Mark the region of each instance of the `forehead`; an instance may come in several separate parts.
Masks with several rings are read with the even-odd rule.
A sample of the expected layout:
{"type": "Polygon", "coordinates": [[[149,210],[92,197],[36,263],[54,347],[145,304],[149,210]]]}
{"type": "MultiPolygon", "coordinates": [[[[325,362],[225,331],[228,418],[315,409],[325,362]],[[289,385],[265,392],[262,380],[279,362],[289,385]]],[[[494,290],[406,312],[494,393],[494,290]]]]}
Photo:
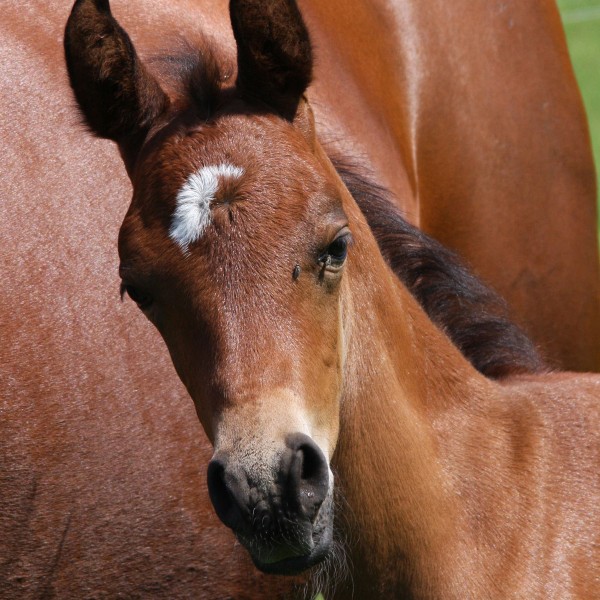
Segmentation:
{"type": "Polygon", "coordinates": [[[155,217],[167,222],[170,226],[178,207],[185,206],[198,217],[220,205],[230,206],[252,202],[255,213],[267,213],[284,207],[295,212],[302,208],[328,212],[332,200],[337,196],[335,182],[330,179],[313,154],[303,135],[289,123],[273,116],[227,115],[212,123],[173,133],[157,143],[145,160],[134,182],[134,206],[149,219],[155,217]]]}
{"type": "Polygon", "coordinates": [[[268,115],[260,116],[231,115],[219,119],[213,123],[171,133],[155,145],[144,160],[134,183],[134,199],[122,230],[121,242],[128,242],[127,238],[145,236],[145,246],[166,238],[185,253],[202,239],[212,239],[211,245],[220,245],[226,238],[229,243],[251,239],[260,244],[270,243],[267,238],[282,232],[310,233],[327,221],[343,218],[336,183],[319,163],[302,134],[286,121],[268,115]],[[147,238],[151,229],[152,239],[147,238]]]}

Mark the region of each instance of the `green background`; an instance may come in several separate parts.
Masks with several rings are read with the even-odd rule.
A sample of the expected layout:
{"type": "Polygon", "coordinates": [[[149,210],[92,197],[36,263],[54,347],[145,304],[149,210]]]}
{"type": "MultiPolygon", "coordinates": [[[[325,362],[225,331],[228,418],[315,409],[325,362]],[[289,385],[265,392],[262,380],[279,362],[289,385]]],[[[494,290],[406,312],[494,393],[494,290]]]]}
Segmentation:
{"type": "Polygon", "coordinates": [[[576,74],[583,96],[588,116],[596,165],[600,165],[600,0],[559,0],[558,4],[561,11],[570,51],[576,74]]]}

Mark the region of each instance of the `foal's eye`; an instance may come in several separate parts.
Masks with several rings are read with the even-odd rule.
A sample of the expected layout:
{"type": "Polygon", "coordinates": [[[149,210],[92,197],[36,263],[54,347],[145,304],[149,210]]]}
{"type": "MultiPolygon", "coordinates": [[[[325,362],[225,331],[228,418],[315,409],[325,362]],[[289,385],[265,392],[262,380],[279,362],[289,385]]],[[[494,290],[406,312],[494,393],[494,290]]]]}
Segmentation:
{"type": "Polygon", "coordinates": [[[344,228],[333,241],[332,241],[319,258],[319,262],[323,265],[323,267],[332,270],[337,270],[342,267],[347,257],[348,247],[351,237],[348,229],[344,228]]]}
{"type": "Polygon", "coordinates": [[[344,261],[347,255],[348,241],[347,236],[343,236],[337,238],[331,243],[327,249],[327,254],[331,257],[332,261],[340,262],[344,261]]]}
{"type": "Polygon", "coordinates": [[[143,310],[147,308],[151,305],[153,300],[151,296],[148,294],[131,285],[125,284],[121,284],[121,298],[126,293],[138,306],[139,308],[143,310]]]}

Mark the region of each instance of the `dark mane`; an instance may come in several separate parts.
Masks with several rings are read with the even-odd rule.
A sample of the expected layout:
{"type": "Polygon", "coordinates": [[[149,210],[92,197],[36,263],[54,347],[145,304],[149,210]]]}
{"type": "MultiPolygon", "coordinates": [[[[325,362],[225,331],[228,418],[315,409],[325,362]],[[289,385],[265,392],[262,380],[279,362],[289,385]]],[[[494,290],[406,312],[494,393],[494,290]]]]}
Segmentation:
{"type": "Polygon", "coordinates": [[[333,162],[340,176],[362,211],[377,240],[382,254],[392,269],[422,306],[432,321],[443,330],[478,371],[491,378],[500,378],[511,375],[543,372],[547,369],[532,342],[524,332],[510,320],[505,301],[470,272],[457,255],[407,222],[389,199],[389,193],[360,173],[352,163],[335,157],[333,162]]]}

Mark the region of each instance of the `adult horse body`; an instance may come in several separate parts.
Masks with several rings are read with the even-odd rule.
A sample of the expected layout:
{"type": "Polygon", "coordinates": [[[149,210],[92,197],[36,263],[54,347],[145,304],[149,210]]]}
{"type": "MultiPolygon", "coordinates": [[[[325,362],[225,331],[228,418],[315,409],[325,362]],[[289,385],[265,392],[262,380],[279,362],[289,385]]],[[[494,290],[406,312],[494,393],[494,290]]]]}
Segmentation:
{"type": "MultiPolygon", "coordinates": [[[[156,336],[107,290],[118,288],[114,239],[130,188],[111,146],[82,137],[68,97],[59,41],[70,2],[47,4],[4,2],[2,25],[3,164],[1,349],[2,393],[0,499],[0,595],[7,598],[55,595],[62,597],[253,597],[286,593],[291,584],[260,575],[214,516],[207,498],[203,471],[211,453],[156,336]]],[[[319,76],[311,92],[319,124],[341,151],[361,154],[413,219],[441,237],[451,234],[446,225],[469,213],[453,242],[512,299],[524,320],[531,312],[518,297],[544,298],[550,318],[543,314],[550,346],[564,348],[564,361],[583,366],[595,343],[596,277],[592,238],[592,169],[583,117],[554,7],[518,3],[486,20],[489,41],[462,35],[441,50],[429,38],[443,39],[444,25],[453,33],[474,25],[433,2],[425,19],[421,2],[365,5],[307,2],[301,3],[314,35],[321,68],[332,78],[319,76]],[[516,76],[508,69],[488,80],[465,78],[463,69],[484,70],[484,50],[493,54],[509,41],[546,48],[540,56],[524,51],[519,78],[540,83],[517,92],[529,109],[500,124],[495,119],[516,76]],[[485,233],[491,221],[510,229],[522,205],[522,181],[526,181],[529,220],[515,220],[529,227],[533,220],[563,241],[536,251],[538,264],[526,267],[529,249],[516,248],[518,255],[507,270],[497,269],[499,239],[485,233]],[[458,82],[470,99],[471,121],[487,124],[468,128],[441,150],[431,151],[465,107],[447,101],[439,112],[439,86],[456,99],[458,82]],[[567,337],[554,326],[573,296],[583,305],[580,328],[571,326],[567,337]],[[484,162],[472,149],[497,138],[505,160],[499,181],[495,161],[484,162]],[[446,79],[450,50],[465,55],[459,79],[446,79]],[[487,115],[474,114],[478,80],[488,93],[487,115]],[[378,70],[356,52],[360,46],[377,49],[378,70]],[[512,287],[516,268],[531,285],[526,294],[512,287]],[[543,197],[568,207],[559,214],[538,201],[543,197]],[[535,114],[544,120],[535,137],[528,123],[535,114]],[[486,214],[466,233],[465,225],[479,209],[486,214]],[[506,27],[511,16],[529,31],[506,27]],[[552,100],[540,113],[539,94],[552,100]],[[561,57],[556,66],[540,68],[554,56],[561,57]],[[455,152],[470,147],[469,161],[455,152]],[[502,215],[488,218],[493,210],[508,211],[502,215]],[[447,162],[426,161],[434,154],[447,162]],[[565,213],[574,221],[563,228],[565,213]],[[557,278],[542,281],[544,271],[557,278]],[[468,199],[479,204],[465,209],[468,199]]],[[[233,64],[234,49],[225,2],[156,2],[116,4],[117,14],[142,50],[151,54],[162,50],[171,32],[193,41],[201,28],[233,64]]]]}
{"type": "Polygon", "coordinates": [[[235,534],[262,572],[291,575],[310,569],[331,556],[337,531],[347,533],[344,545],[352,559],[353,577],[343,577],[335,594],[405,598],[595,598],[600,592],[600,580],[592,575],[600,559],[600,481],[595,470],[600,459],[600,376],[544,373],[506,374],[498,383],[477,372],[440,329],[435,326],[385,260],[365,216],[320,143],[306,91],[312,79],[313,59],[309,35],[295,0],[231,0],[230,12],[237,53],[236,81],[221,71],[224,61],[217,47],[201,42],[200,52],[167,61],[167,70],[148,71],[105,0],[77,0],[66,27],[65,52],[71,86],[90,129],[117,143],[133,185],[133,198],[119,233],[121,287],[160,331],[214,450],[207,476],[209,495],[219,517],[235,534]],[[343,496],[334,531],[334,489],[343,496]]]}

